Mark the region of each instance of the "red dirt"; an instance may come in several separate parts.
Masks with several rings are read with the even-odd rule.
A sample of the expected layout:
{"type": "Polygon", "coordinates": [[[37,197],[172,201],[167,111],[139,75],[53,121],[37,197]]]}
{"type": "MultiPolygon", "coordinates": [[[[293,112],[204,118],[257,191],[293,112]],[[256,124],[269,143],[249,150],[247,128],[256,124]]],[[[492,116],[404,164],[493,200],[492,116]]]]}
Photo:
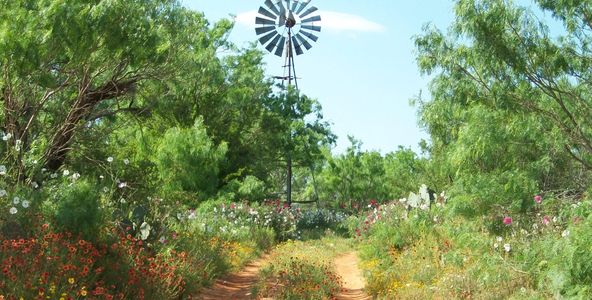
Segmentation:
{"type": "MultiPolygon", "coordinates": [[[[257,282],[259,269],[269,260],[269,254],[264,256],[247,265],[240,272],[231,274],[223,278],[217,280],[212,287],[206,290],[200,295],[198,299],[207,300],[232,300],[255,299],[255,296],[251,294],[251,287],[257,282]]],[[[358,258],[355,252],[350,252],[337,257],[334,262],[334,267],[337,274],[342,278],[343,282],[342,292],[335,299],[342,300],[361,300],[372,299],[363,291],[365,284],[361,271],[358,267],[358,258]]]]}
{"type": "Polygon", "coordinates": [[[206,290],[200,295],[198,299],[207,300],[219,300],[252,299],[256,298],[251,293],[251,287],[257,282],[259,269],[268,261],[268,255],[265,255],[260,258],[246,265],[240,272],[231,274],[216,281],[212,287],[206,290]]]}
{"type": "Polygon", "coordinates": [[[349,252],[336,258],[334,262],[335,271],[343,279],[343,285],[341,293],[336,298],[340,300],[353,300],[372,299],[364,292],[365,282],[362,273],[358,266],[359,260],[355,252],[349,252]]]}

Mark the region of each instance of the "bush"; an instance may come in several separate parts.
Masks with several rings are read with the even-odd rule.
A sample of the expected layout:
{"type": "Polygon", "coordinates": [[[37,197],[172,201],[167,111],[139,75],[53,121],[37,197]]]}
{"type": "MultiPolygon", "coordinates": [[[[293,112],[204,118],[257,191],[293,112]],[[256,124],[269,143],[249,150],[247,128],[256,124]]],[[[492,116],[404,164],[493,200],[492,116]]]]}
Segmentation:
{"type": "Polygon", "coordinates": [[[67,231],[86,239],[95,241],[103,224],[103,212],[101,209],[99,189],[93,184],[85,180],[80,180],[75,183],[58,186],[56,198],[51,203],[46,203],[54,209],[53,216],[55,223],[61,231],[67,231]]]}

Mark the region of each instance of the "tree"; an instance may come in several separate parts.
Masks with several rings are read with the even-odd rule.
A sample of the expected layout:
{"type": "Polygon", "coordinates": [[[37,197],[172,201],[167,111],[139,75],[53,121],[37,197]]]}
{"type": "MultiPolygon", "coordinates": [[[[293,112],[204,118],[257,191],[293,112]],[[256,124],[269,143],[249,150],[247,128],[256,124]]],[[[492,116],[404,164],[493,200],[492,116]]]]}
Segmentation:
{"type": "Polygon", "coordinates": [[[0,122],[2,131],[12,138],[4,150],[11,174],[20,181],[26,179],[24,162],[28,155],[50,170],[56,170],[62,166],[81,132],[93,127],[99,127],[104,120],[112,116],[123,113],[134,115],[147,114],[160,99],[158,92],[167,93],[167,84],[180,75],[179,60],[190,54],[212,46],[209,29],[203,15],[183,8],[175,0],[131,1],[98,1],[19,0],[15,1],[3,1],[0,5],[0,73],[0,100],[2,107],[0,122]]]}
{"type": "Polygon", "coordinates": [[[286,90],[276,95],[271,95],[266,102],[267,113],[262,126],[267,129],[273,139],[272,145],[276,145],[270,152],[274,159],[284,165],[286,172],[286,197],[288,206],[292,203],[292,189],[293,165],[311,166],[311,176],[315,176],[312,167],[316,162],[322,159],[322,149],[334,142],[335,137],[331,132],[328,122],[322,122],[321,106],[317,101],[301,94],[290,86],[286,90]]]}
{"type": "Polygon", "coordinates": [[[592,128],[590,121],[591,110],[588,83],[592,76],[589,66],[590,53],[587,46],[590,42],[586,5],[570,1],[537,1],[543,9],[551,12],[565,24],[565,31],[560,38],[551,39],[547,25],[538,20],[534,12],[514,5],[511,1],[497,0],[458,0],[455,9],[457,17],[448,36],[429,26],[415,41],[418,51],[418,63],[421,70],[426,74],[437,73],[431,84],[432,101],[419,101],[421,121],[431,135],[430,158],[438,163],[434,171],[440,174],[439,182],[446,182],[461,194],[469,195],[469,206],[480,207],[484,212],[502,203],[524,212],[530,202],[524,201],[537,191],[569,187],[581,190],[584,181],[575,162],[590,170],[592,128]]]}

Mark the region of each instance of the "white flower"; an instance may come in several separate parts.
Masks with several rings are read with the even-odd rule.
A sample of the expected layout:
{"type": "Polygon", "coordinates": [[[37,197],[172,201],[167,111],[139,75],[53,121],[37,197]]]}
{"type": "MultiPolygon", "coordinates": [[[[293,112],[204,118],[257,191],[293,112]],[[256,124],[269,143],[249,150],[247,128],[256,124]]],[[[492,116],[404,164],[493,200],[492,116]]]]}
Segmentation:
{"type": "Polygon", "coordinates": [[[52,173],[50,176],[50,178],[54,179],[57,178],[58,174],[56,173],[52,173]]]}
{"type": "Polygon", "coordinates": [[[505,245],[504,243],[504,251],[509,252],[511,251],[511,247],[510,244],[506,243],[505,245]]]}
{"type": "Polygon", "coordinates": [[[75,180],[79,179],[81,175],[79,173],[75,173],[72,175],[72,179],[75,180]]]}
{"type": "Polygon", "coordinates": [[[11,207],[9,211],[11,215],[12,213],[13,215],[17,213],[18,211],[16,207],[11,207]]]}
{"type": "Polygon", "coordinates": [[[552,221],[554,222],[552,223],[556,223],[558,220],[558,218],[557,217],[553,217],[552,221]]]}
{"type": "Polygon", "coordinates": [[[20,198],[17,196],[16,195],[13,199],[13,204],[16,205],[20,203],[20,198]]]}
{"type": "Polygon", "coordinates": [[[12,136],[12,134],[10,133],[6,133],[8,134],[4,134],[2,139],[4,140],[2,141],[8,141],[12,136]]]}
{"type": "Polygon", "coordinates": [[[0,165],[0,175],[4,176],[5,174],[6,176],[7,169],[4,165],[0,165]]]}
{"type": "Polygon", "coordinates": [[[494,245],[493,245],[496,250],[499,246],[499,244],[498,243],[494,243],[494,245]]]}
{"type": "Polygon", "coordinates": [[[20,139],[18,139],[15,141],[15,145],[14,148],[17,152],[21,150],[21,147],[22,143],[20,139]]]}
{"type": "Polygon", "coordinates": [[[104,179],[104,176],[102,175],[99,176],[100,179],[104,179]]]}
{"type": "Polygon", "coordinates": [[[28,208],[30,206],[30,202],[27,200],[23,200],[21,204],[23,208],[28,208]]]}
{"type": "Polygon", "coordinates": [[[0,197],[3,197],[7,195],[7,194],[6,190],[2,189],[0,189],[0,197]]]}
{"type": "Polygon", "coordinates": [[[426,203],[422,203],[424,204],[421,204],[419,208],[422,210],[427,210],[429,209],[429,205],[426,203]]]}
{"type": "Polygon", "coordinates": [[[35,189],[37,189],[39,186],[37,182],[33,181],[32,183],[31,181],[31,186],[35,189]]]}
{"type": "Polygon", "coordinates": [[[496,238],[497,242],[500,242],[504,239],[500,236],[499,236],[496,238]]]}
{"type": "Polygon", "coordinates": [[[66,177],[64,176],[69,176],[70,172],[70,171],[66,169],[66,170],[63,171],[63,176],[66,177]]]}
{"type": "Polygon", "coordinates": [[[126,182],[122,182],[118,184],[118,187],[121,188],[127,187],[127,183],[126,182]]]}
{"type": "Polygon", "coordinates": [[[112,158],[111,156],[107,158],[107,160],[109,163],[113,162],[113,156],[112,158]]]}
{"type": "Polygon", "coordinates": [[[128,165],[130,161],[128,160],[130,159],[124,159],[123,161],[125,165],[128,165]]]}
{"type": "Polygon", "coordinates": [[[38,160],[33,160],[32,162],[33,164],[37,164],[38,162],[38,160]]]}
{"type": "Polygon", "coordinates": [[[562,238],[563,236],[564,238],[569,236],[570,235],[570,231],[567,229],[565,230],[561,233],[562,238]]]}
{"type": "Polygon", "coordinates": [[[125,204],[127,202],[125,198],[121,198],[120,201],[121,204],[125,204]]]}

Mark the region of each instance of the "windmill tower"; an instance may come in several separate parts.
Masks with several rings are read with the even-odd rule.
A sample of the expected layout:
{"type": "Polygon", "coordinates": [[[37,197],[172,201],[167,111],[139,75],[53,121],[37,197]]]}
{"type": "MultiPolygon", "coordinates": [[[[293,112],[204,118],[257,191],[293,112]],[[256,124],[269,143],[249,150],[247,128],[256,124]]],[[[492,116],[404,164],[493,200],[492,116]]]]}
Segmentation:
{"type": "Polygon", "coordinates": [[[294,54],[299,55],[312,48],[312,43],[316,42],[318,39],[314,32],[320,32],[322,28],[314,23],[320,22],[321,18],[316,7],[312,6],[309,7],[310,0],[265,0],[265,7],[261,6],[258,11],[258,15],[255,20],[256,26],[256,33],[259,37],[259,41],[269,52],[281,57],[285,57],[284,72],[284,76],[275,76],[274,78],[282,80],[282,87],[287,80],[289,87],[293,83],[297,90],[298,86],[294,61],[294,54]]]}
{"type": "MultiPolygon", "coordinates": [[[[283,76],[273,76],[277,79],[281,79],[282,83],[281,86],[287,90],[293,85],[298,91],[298,85],[294,60],[294,54],[299,55],[312,48],[312,43],[316,42],[318,38],[315,32],[320,32],[322,28],[314,23],[320,22],[321,18],[316,7],[309,5],[311,0],[266,0],[263,6],[260,7],[255,22],[257,26],[255,30],[259,41],[269,52],[285,59],[283,76]],[[287,80],[288,86],[284,85],[287,80]]],[[[292,183],[292,162],[291,153],[286,156],[287,169],[286,192],[288,206],[292,203],[291,197],[292,183]]],[[[314,171],[311,164],[311,170],[315,194],[317,194],[314,176],[314,171]]],[[[318,195],[316,201],[318,206],[318,195]]]]}

